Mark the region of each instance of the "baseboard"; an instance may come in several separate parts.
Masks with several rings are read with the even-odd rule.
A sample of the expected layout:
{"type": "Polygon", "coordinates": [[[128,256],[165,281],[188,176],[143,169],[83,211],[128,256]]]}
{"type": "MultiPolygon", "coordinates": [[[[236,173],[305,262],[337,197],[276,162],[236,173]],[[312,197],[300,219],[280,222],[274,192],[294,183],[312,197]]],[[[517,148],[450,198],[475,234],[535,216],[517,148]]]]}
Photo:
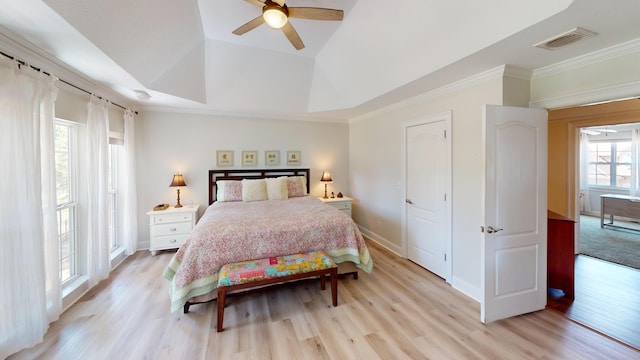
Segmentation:
{"type": "Polygon", "coordinates": [[[474,300],[480,303],[482,298],[482,289],[467,282],[455,276],[454,275],[451,284],[453,288],[462,293],[468,296],[474,300]]]}
{"type": "Polygon", "coordinates": [[[360,225],[358,225],[361,232],[364,236],[390,251],[398,256],[405,257],[401,255],[401,246],[395,244],[387,239],[372,231],[360,225]]]}
{"type": "Polygon", "coordinates": [[[150,248],[150,244],[149,240],[145,241],[138,241],[136,250],[147,250],[150,248]]]}
{"type": "MultiPolygon", "coordinates": [[[[452,275],[451,287],[476,301],[480,302],[482,298],[482,289],[469,283],[466,281],[452,275]]],[[[405,258],[401,254],[401,246],[393,243],[376,233],[360,225],[358,225],[362,234],[366,237],[400,257],[405,258]]]]}

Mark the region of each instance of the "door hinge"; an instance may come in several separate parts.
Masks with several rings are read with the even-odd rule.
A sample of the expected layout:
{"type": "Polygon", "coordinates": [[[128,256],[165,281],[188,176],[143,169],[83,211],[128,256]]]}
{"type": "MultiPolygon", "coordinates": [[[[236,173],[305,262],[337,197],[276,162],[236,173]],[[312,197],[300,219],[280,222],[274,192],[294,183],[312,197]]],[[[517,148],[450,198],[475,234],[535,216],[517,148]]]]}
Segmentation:
{"type": "Polygon", "coordinates": [[[448,131],[444,130],[444,137],[446,140],[447,136],[447,132],[448,131]]]}
{"type": "Polygon", "coordinates": [[[444,197],[444,201],[447,201],[447,195],[445,192],[444,197]]]}
{"type": "Polygon", "coordinates": [[[447,255],[445,252],[444,256],[444,260],[446,263],[447,259],[447,255]]]}

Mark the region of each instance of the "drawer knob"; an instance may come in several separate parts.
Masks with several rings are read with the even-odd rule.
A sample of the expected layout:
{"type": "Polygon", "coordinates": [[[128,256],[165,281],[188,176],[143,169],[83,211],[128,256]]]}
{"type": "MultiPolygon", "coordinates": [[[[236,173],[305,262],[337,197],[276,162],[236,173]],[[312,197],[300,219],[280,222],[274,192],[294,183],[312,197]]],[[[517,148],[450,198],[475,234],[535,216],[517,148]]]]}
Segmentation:
{"type": "Polygon", "coordinates": [[[176,231],[176,228],[171,228],[168,230],[172,231],[176,231]]]}
{"type": "Polygon", "coordinates": [[[171,238],[170,243],[176,243],[177,240],[176,239],[172,239],[171,238]]]}

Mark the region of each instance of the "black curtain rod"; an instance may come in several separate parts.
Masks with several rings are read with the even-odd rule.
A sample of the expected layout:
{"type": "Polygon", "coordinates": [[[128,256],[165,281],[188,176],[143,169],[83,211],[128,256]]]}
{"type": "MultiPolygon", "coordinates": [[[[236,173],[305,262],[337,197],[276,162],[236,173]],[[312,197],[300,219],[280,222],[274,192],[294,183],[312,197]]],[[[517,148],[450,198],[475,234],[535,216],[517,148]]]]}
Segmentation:
{"type": "MultiPolygon", "coordinates": [[[[17,62],[23,66],[28,66],[32,69],[41,72],[47,76],[51,76],[51,74],[46,72],[41,69],[27,63],[10,55],[0,51],[0,54],[8,58],[17,62]]],[[[59,81],[67,85],[86,93],[90,95],[94,95],[102,100],[103,98],[92,93],[76,85],[59,78],[58,77],[58,81],[59,81]]],[[[128,108],[113,102],[109,101],[112,104],[124,110],[128,110],[128,108]]],[[[135,114],[138,115],[138,111],[134,111],[135,114]]]]}

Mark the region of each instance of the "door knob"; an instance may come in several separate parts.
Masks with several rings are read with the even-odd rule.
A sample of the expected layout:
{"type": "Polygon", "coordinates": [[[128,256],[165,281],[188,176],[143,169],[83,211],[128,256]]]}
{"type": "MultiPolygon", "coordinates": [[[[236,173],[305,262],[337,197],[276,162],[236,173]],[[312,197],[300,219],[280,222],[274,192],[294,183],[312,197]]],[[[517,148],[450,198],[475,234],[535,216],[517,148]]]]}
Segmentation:
{"type": "Polygon", "coordinates": [[[405,200],[407,204],[413,204],[413,202],[409,199],[407,199],[405,200]]]}
{"type": "Polygon", "coordinates": [[[490,233],[494,233],[504,230],[500,228],[495,228],[492,226],[488,226],[487,229],[487,233],[492,234],[490,233]]]}

